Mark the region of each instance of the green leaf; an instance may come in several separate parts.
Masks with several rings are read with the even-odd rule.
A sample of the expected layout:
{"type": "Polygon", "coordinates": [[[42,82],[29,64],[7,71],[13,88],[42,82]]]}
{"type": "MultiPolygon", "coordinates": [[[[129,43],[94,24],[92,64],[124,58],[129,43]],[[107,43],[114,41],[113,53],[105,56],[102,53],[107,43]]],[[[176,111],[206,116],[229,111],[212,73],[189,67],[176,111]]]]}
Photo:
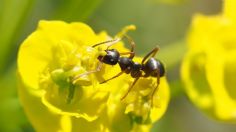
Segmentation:
{"type": "Polygon", "coordinates": [[[6,67],[11,55],[12,54],[11,50],[15,49],[12,47],[16,46],[15,40],[16,39],[14,38],[19,36],[18,31],[21,26],[22,26],[22,22],[25,20],[27,13],[26,13],[30,8],[32,4],[33,1],[31,0],[1,0],[0,3],[0,48],[0,73],[2,73],[6,67]]]}
{"type": "Polygon", "coordinates": [[[32,128],[28,122],[23,111],[23,109],[20,104],[19,100],[17,96],[16,77],[16,65],[12,65],[6,72],[4,76],[1,76],[4,78],[0,78],[0,84],[1,88],[0,97],[0,131],[3,132],[19,132],[28,131],[32,129],[32,128]]]}
{"type": "Polygon", "coordinates": [[[60,4],[59,2],[59,7],[57,11],[55,12],[54,19],[62,19],[67,21],[71,21],[78,20],[83,21],[87,20],[87,19],[97,7],[101,4],[103,0],[61,0],[60,4]]]}

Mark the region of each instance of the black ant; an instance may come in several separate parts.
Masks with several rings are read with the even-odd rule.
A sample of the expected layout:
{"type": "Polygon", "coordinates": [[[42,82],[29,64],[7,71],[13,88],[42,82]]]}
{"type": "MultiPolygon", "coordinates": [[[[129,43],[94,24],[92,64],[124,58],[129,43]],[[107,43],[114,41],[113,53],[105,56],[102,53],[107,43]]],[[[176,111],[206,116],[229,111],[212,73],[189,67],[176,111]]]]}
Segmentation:
{"type": "MultiPolygon", "coordinates": [[[[104,63],[110,65],[114,65],[119,64],[120,68],[121,68],[121,72],[114,76],[100,83],[101,84],[111,80],[117,77],[118,77],[124,73],[129,74],[134,78],[135,78],[132,84],[129,88],[127,92],[123,96],[121,99],[122,100],[126,97],[136,83],[140,77],[156,77],[157,79],[157,85],[154,89],[151,95],[152,100],[154,98],[153,97],[158,88],[160,81],[160,77],[164,76],[165,72],[165,69],[163,64],[161,61],[154,58],[160,47],[156,47],[144,57],[141,63],[135,62],[132,59],[134,58],[135,54],[134,50],[135,44],[133,40],[129,37],[129,36],[125,35],[123,36],[128,39],[130,46],[131,44],[131,48],[130,52],[119,53],[116,49],[109,49],[109,47],[121,40],[120,39],[116,39],[103,42],[96,44],[92,46],[93,48],[100,45],[108,43],[113,43],[109,45],[105,51],[107,55],[102,55],[98,56],[98,60],[101,61],[96,70],[90,71],[83,74],[81,74],[74,79],[76,79],[80,77],[88,74],[97,72],[101,70],[102,63],[104,63]],[[131,55],[128,57],[124,57],[120,55],[127,55],[127,54],[131,55]]],[[[151,103],[152,105],[152,101],[151,99],[151,103]]]]}

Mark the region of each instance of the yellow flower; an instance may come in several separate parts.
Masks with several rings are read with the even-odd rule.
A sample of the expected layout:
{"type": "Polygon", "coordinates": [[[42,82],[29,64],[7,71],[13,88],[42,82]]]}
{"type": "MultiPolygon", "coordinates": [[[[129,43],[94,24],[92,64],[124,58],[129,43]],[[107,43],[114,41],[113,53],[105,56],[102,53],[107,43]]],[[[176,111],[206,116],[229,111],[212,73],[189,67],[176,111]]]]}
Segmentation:
{"type": "Polygon", "coordinates": [[[191,29],[188,38],[189,50],[183,62],[182,67],[182,78],[185,85],[186,92],[191,100],[202,110],[210,116],[220,120],[231,122],[236,122],[236,90],[235,88],[236,84],[235,80],[236,66],[236,17],[235,13],[236,11],[236,1],[232,0],[225,0],[223,13],[219,15],[213,16],[196,15],[193,20],[191,29]]]}
{"type": "MultiPolygon", "coordinates": [[[[144,131],[149,129],[152,123],[160,118],[165,113],[169,99],[169,89],[165,78],[161,78],[160,90],[154,95],[154,106],[152,107],[146,104],[151,101],[140,98],[148,94],[156,82],[155,78],[140,79],[132,92],[122,102],[120,98],[127,91],[133,80],[129,75],[123,75],[115,79],[103,84],[98,83],[120,72],[119,66],[102,65],[101,71],[94,73],[85,75],[78,78],[78,75],[94,70],[99,64],[98,56],[104,53],[104,49],[107,48],[105,44],[94,48],[91,46],[97,43],[112,39],[104,32],[97,34],[88,26],[82,23],[67,23],[60,21],[40,21],[37,30],[33,33],[24,41],[19,50],[18,57],[19,95],[23,106],[28,117],[34,128],[38,131],[128,131],[140,128],[144,131]]],[[[111,47],[122,52],[130,51],[124,47],[121,41],[111,47]]],[[[133,30],[135,26],[127,26],[115,37],[120,38],[129,30],[133,30]]]]}

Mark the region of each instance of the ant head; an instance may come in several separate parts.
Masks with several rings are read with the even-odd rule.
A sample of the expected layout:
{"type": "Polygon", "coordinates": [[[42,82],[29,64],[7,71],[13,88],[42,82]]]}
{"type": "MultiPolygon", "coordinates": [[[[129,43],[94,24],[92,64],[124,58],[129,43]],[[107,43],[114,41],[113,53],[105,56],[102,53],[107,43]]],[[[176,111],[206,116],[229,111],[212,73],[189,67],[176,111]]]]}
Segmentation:
{"type": "Polygon", "coordinates": [[[98,60],[106,64],[113,65],[117,64],[120,56],[119,52],[115,49],[109,49],[104,51],[107,53],[104,55],[100,55],[98,56],[98,60]]]}

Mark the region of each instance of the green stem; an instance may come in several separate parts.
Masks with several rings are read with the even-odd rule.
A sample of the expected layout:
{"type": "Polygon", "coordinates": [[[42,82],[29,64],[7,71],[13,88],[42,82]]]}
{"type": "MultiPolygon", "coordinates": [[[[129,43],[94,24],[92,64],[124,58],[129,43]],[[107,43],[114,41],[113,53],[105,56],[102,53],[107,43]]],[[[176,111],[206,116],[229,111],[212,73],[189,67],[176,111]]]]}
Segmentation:
{"type": "Polygon", "coordinates": [[[75,89],[75,85],[74,85],[71,83],[70,82],[69,89],[68,88],[69,92],[67,100],[67,104],[70,104],[74,96],[75,89]]]}

